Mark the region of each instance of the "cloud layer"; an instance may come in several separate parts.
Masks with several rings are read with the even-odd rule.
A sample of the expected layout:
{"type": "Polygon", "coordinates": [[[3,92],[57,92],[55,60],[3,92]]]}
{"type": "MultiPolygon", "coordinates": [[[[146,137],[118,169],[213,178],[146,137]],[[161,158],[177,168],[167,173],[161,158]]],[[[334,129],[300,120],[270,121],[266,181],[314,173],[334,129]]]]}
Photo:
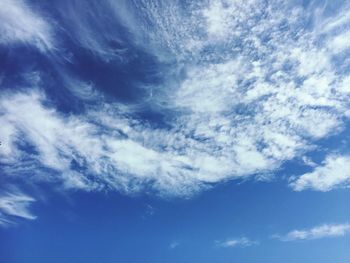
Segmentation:
{"type": "MultiPolygon", "coordinates": [[[[95,95],[89,97],[95,104],[89,104],[80,96],[81,102],[89,105],[79,113],[61,113],[48,98],[45,84],[28,82],[28,90],[7,91],[0,94],[0,133],[3,143],[0,154],[4,174],[19,177],[30,174],[33,180],[58,183],[66,188],[91,191],[116,190],[128,193],[151,190],[164,195],[190,195],[215,183],[238,178],[249,178],[276,170],[286,161],[299,157],[314,147],[318,141],[341,132],[349,115],[349,60],[347,55],[350,47],[348,21],[350,10],[346,5],[337,16],[328,18],[319,13],[278,1],[264,2],[251,0],[247,1],[211,1],[207,3],[189,4],[184,11],[177,1],[166,4],[150,1],[122,5],[127,12],[137,12],[127,17],[118,12],[112,2],[103,2],[93,19],[101,20],[99,10],[109,6],[110,18],[128,30],[134,45],[157,57],[159,64],[170,65],[173,69],[166,73],[162,83],[152,86],[151,94],[145,103],[156,111],[165,114],[165,125],[138,117],[133,107],[107,100],[100,87],[89,86],[95,95]]],[[[50,25],[24,2],[5,0],[0,9],[2,44],[25,43],[44,49],[54,45],[50,25]]],[[[114,55],[123,56],[122,44],[114,54],[108,41],[121,41],[120,36],[111,29],[99,32],[98,25],[89,28],[91,14],[79,13],[76,4],[72,3],[58,7],[68,11],[69,29],[70,35],[81,47],[91,51],[105,62],[114,55]]],[[[302,190],[310,187],[324,191],[346,180],[347,174],[327,175],[338,163],[345,164],[346,160],[330,156],[324,167],[316,168],[314,172],[300,177],[293,185],[295,190],[302,190]]],[[[66,75],[65,82],[74,79],[66,75]]],[[[71,87],[79,82],[72,81],[71,87]]]]}

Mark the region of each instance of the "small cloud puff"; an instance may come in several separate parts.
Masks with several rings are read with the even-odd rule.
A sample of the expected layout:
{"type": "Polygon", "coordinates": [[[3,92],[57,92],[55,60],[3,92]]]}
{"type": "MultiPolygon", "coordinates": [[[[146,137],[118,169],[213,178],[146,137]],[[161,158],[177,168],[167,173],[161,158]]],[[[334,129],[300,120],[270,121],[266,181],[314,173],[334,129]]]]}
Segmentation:
{"type": "Polygon", "coordinates": [[[171,248],[169,249],[174,249],[178,247],[180,244],[178,241],[174,241],[172,242],[171,242],[169,246],[171,248]]]}

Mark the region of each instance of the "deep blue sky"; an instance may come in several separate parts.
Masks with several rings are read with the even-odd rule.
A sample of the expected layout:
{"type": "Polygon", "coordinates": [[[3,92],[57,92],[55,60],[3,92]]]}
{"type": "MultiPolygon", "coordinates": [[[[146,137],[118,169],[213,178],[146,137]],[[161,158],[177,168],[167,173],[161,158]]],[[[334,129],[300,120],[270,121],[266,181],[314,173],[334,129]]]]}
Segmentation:
{"type": "Polygon", "coordinates": [[[0,170],[0,263],[69,262],[143,262],[223,262],[287,262],[346,263],[350,261],[350,210],[348,205],[350,174],[349,131],[350,99],[350,7],[347,1],[329,1],[151,0],[86,0],[28,1],[0,0],[0,170]]]}

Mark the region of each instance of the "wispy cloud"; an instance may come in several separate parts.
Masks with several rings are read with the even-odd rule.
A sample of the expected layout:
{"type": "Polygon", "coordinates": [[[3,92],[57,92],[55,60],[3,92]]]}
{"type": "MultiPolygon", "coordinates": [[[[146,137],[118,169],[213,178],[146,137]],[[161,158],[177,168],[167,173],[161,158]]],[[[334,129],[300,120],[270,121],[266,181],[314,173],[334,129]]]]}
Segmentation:
{"type": "Polygon", "coordinates": [[[350,224],[324,224],[310,229],[300,230],[294,230],[283,236],[274,236],[277,238],[281,240],[282,241],[289,241],[306,240],[317,239],[335,237],[339,237],[344,236],[349,233],[350,233],[350,224]]]}
{"type": "Polygon", "coordinates": [[[6,192],[0,195],[0,225],[5,226],[14,224],[15,217],[29,220],[33,220],[37,218],[29,211],[29,207],[31,203],[35,201],[35,199],[18,191],[6,192]]]}
{"type": "Polygon", "coordinates": [[[229,239],[222,241],[217,241],[215,242],[217,246],[225,248],[243,247],[247,247],[260,244],[256,241],[253,241],[245,237],[240,237],[242,238],[234,239],[229,239]]]}
{"type": "MultiPolygon", "coordinates": [[[[350,116],[348,102],[350,77],[338,68],[339,64],[346,65],[346,58],[338,55],[348,49],[346,29],[343,22],[350,10],[346,6],[344,12],[329,19],[324,19],[324,28],[328,27],[326,34],[307,22],[314,14],[300,6],[291,7],[278,1],[265,2],[251,0],[247,1],[226,1],[224,5],[214,1],[194,6],[189,4],[184,16],[180,11],[182,7],[172,0],[162,4],[145,1],[135,7],[136,12],[140,12],[140,19],[129,19],[116,14],[130,30],[130,34],[141,34],[140,39],[149,39],[154,48],[148,49],[155,55],[173,63],[174,72],[182,72],[186,74],[165,74],[164,83],[158,87],[149,102],[157,110],[171,113],[166,127],[141,119],[127,106],[108,102],[99,96],[95,105],[78,114],[63,114],[46,98],[45,93],[33,87],[30,92],[0,93],[0,134],[3,144],[0,154],[1,161],[6,164],[2,169],[5,173],[18,176],[32,172],[34,180],[61,182],[64,187],[98,191],[102,189],[123,191],[129,193],[149,188],[160,194],[190,195],[215,183],[228,180],[251,177],[259,173],[268,173],[275,170],[284,162],[299,156],[310,149],[318,140],[337,133],[344,128],[344,120],[350,116]],[[134,24],[143,22],[144,17],[148,22],[146,31],[134,24]],[[32,150],[29,155],[24,149],[23,145],[32,150]],[[338,40],[333,38],[336,33],[338,40]]],[[[51,42],[49,26],[44,19],[34,15],[25,2],[5,0],[1,5],[0,18],[4,21],[0,27],[5,33],[3,43],[10,44],[15,40],[49,46],[51,42]],[[21,18],[18,22],[14,17],[18,12],[21,18]]],[[[81,28],[75,39],[84,47],[107,58],[113,52],[108,45],[108,31],[99,32],[87,22],[90,15],[75,12],[75,5],[68,4],[67,19],[72,22],[72,33],[81,28]]],[[[81,99],[100,87],[89,85],[78,93],[81,99]]],[[[311,183],[303,183],[302,176],[294,188],[301,190],[311,183]]],[[[98,15],[104,5],[100,5],[95,20],[104,19],[98,15]]],[[[118,40],[118,34],[113,34],[112,40],[118,40]]],[[[320,177],[318,172],[307,177],[320,177]]],[[[74,79],[67,76],[65,82],[74,79]]]]}
{"type": "Polygon", "coordinates": [[[291,182],[291,186],[294,190],[299,191],[309,189],[320,191],[329,191],[336,188],[343,187],[348,187],[350,180],[350,156],[346,155],[337,155],[333,154],[328,156],[327,156],[323,164],[315,168],[314,171],[302,175],[293,181],[291,182]]]}
{"type": "Polygon", "coordinates": [[[0,3],[0,44],[6,44],[4,45],[19,43],[20,42],[33,45],[44,51],[53,47],[52,31],[48,22],[36,12],[32,11],[30,4],[25,0],[2,0],[0,3]]]}
{"type": "Polygon", "coordinates": [[[77,188],[89,190],[96,190],[104,188],[130,192],[139,190],[146,185],[153,185],[155,189],[172,194],[183,194],[190,193],[200,186],[200,180],[196,184],[194,174],[199,172],[191,168],[191,161],[188,157],[177,155],[173,152],[162,151],[158,148],[160,143],[170,139],[172,132],[154,130],[113,110],[113,118],[107,111],[91,112],[84,116],[64,116],[54,110],[43,105],[44,98],[41,93],[34,91],[26,94],[4,95],[0,101],[0,111],[3,115],[0,121],[3,128],[0,132],[2,136],[4,150],[0,153],[3,161],[8,165],[2,168],[8,173],[14,173],[18,175],[30,169],[37,180],[54,181],[60,181],[68,188],[77,188]],[[35,147],[36,153],[29,155],[18,147],[18,143],[27,143],[35,147]],[[42,168],[48,168],[52,171],[50,176],[42,175],[42,168]],[[18,158],[23,162],[28,162],[26,168],[17,163],[18,158]],[[94,124],[94,119],[99,120],[99,125],[94,124]]]}

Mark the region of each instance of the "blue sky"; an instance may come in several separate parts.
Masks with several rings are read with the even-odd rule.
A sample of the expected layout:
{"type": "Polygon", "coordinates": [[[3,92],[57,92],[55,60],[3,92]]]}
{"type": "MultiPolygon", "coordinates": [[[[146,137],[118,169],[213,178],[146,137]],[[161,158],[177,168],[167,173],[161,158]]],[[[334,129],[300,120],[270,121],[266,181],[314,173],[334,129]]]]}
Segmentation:
{"type": "Polygon", "coordinates": [[[0,0],[0,263],[51,262],[350,262],[350,212],[348,208],[350,173],[349,132],[350,58],[350,7],[347,1],[172,0],[136,1],[117,0],[57,1],[0,0]]]}

